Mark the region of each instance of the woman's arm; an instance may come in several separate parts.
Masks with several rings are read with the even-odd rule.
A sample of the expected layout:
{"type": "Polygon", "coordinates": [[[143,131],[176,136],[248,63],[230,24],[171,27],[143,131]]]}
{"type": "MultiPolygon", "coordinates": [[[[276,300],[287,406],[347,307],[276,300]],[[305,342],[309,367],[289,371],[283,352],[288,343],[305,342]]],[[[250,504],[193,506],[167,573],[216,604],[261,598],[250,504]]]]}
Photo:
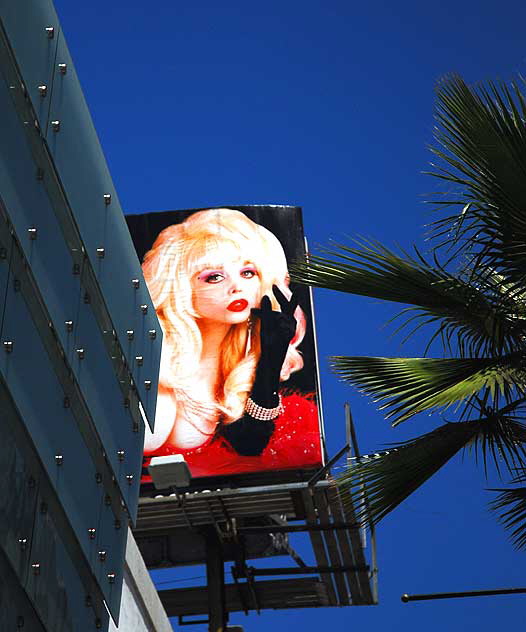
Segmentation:
{"type": "Polygon", "coordinates": [[[297,305],[297,299],[293,294],[289,302],[277,286],[273,286],[273,292],[281,307],[281,312],[273,311],[269,297],[263,296],[260,309],[253,309],[252,314],[259,317],[261,325],[260,330],[261,354],[257,367],[253,387],[248,399],[243,417],[222,427],[222,434],[239,454],[247,456],[257,456],[265,449],[274,430],[274,420],[281,412],[279,392],[280,373],[291,340],[296,331],[296,321],[293,315],[297,305]]]}

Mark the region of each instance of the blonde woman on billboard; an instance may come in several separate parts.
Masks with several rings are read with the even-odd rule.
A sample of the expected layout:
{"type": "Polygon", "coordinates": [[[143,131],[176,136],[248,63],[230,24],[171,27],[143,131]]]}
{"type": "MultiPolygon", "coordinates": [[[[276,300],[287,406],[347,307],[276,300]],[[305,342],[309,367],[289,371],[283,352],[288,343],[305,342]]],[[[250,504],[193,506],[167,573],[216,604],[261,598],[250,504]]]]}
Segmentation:
{"type": "Polygon", "coordinates": [[[305,316],[289,289],[286,258],[279,240],[269,231],[239,211],[228,209],[213,209],[195,212],[183,222],[164,229],[144,258],[143,272],[164,333],[155,432],[146,434],[144,455],[181,453],[185,456],[194,477],[305,465],[299,461],[320,460],[319,437],[310,436],[317,433],[317,417],[315,403],[299,394],[282,397],[280,384],[303,367],[303,360],[297,348],[305,334],[305,316]]]}

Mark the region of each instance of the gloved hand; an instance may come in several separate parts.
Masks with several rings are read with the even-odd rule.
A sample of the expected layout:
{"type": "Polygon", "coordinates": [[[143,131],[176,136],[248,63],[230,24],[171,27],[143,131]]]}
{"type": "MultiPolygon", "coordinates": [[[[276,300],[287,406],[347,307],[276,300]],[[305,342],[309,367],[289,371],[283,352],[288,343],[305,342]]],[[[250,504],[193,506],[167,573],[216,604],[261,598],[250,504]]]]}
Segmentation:
{"type": "Polygon", "coordinates": [[[272,289],[274,295],[280,306],[281,311],[273,311],[269,296],[263,295],[259,309],[252,309],[252,315],[260,318],[260,340],[261,354],[256,370],[256,374],[251,395],[252,400],[259,405],[266,408],[272,408],[277,405],[280,374],[290,342],[295,333],[297,324],[294,313],[298,303],[297,297],[293,293],[289,301],[277,286],[273,284],[272,289]]]}
{"type": "MultiPolygon", "coordinates": [[[[281,312],[273,311],[269,296],[263,296],[260,309],[252,309],[252,314],[261,319],[260,338],[261,354],[256,370],[255,378],[250,397],[255,404],[264,408],[269,409],[277,407],[279,403],[279,386],[281,369],[291,340],[295,333],[297,324],[293,314],[298,303],[297,297],[292,295],[289,302],[278,287],[274,285],[272,291],[281,308],[281,312]]],[[[222,426],[222,434],[239,454],[247,456],[255,456],[260,455],[267,445],[275,427],[274,420],[263,421],[256,419],[245,413],[243,417],[232,423],[222,426]]]]}

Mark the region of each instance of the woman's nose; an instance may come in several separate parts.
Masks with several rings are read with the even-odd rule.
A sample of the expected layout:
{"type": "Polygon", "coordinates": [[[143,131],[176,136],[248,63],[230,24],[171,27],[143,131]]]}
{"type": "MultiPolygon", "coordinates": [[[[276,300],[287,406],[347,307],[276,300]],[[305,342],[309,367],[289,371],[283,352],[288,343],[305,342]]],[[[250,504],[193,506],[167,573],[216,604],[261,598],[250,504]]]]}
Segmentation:
{"type": "Polygon", "coordinates": [[[241,291],[241,288],[239,280],[235,279],[237,280],[232,280],[231,286],[230,289],[230,293],[232,293],[233,294],[238,292],[241,291]]]}

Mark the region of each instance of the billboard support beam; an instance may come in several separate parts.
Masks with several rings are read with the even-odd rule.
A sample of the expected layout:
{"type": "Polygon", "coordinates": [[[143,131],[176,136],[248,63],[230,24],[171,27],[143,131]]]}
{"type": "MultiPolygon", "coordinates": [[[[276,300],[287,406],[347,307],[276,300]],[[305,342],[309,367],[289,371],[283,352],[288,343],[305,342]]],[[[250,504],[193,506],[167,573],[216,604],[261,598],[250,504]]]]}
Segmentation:
{"type": "Polygon", "coordinates": [[[221,540],[215,527],[209,527],[203,531],[206,549],[206,563],[208,594],[209,628],[209,632],[221,632],[226,629],[227,617],[225,594],[225,582],[223,552],[221,540]]]}

